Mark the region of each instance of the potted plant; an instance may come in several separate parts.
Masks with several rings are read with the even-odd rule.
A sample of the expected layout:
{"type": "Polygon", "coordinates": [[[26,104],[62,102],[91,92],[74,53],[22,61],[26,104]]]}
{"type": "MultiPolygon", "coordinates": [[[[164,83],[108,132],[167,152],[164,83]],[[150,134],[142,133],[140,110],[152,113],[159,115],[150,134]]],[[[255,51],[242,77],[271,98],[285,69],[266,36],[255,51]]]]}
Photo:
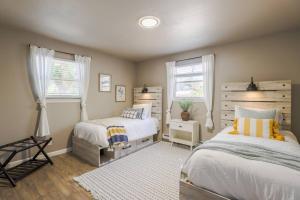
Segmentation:
{"type": "Polygon", "coordinates": [[[184,121],[188,121],[190,118],[190,113],[188,111],[189,109],[192,105],[192,101],[186,100],[181,100],[183,101],[179,101],[179,106],[180,106],[182,110],[181,115],[182,120],[184,121]]]}

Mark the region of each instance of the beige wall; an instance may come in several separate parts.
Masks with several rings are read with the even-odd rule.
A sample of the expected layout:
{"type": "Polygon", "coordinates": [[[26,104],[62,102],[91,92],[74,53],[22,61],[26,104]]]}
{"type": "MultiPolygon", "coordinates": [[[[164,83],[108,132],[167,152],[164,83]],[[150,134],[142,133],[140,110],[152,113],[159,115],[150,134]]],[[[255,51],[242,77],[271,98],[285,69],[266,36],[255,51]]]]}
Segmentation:
{"type": "MultiPolygon", "coordinates": [[[[300,75],[300,30],[292,32],[283,33],[230,44],[227,45],[195,50],[138,63],[137,72],[137,77],[136,86],[140,86],[145,83],[148,85],[159,85],[163,86],[164,92],[163,101],[163,110],[166,111],[166,77],[165,62],[198,56],[210,53],[215,53],[215,80],[214,109],[213,114],[215,126],[213,133],[209,132],[203,127],[205,123],[205,117],[206,109],[203,103],[194,103],[192,111],[192,117],[201,122],[201,135],[203,139],[211,138],[214,134],[220,130],[220,88],[222,83],[228,81],[248,81],[252,75],[258,81],[278,80],[291,79],[293,84],[292,89],[292,129],[300,140],[300,75]]],[[[180,118],[180,110],[176,104],[172,112],[172,117],[176,118],[180,118]]],[[[165,126],[163,131],[167,131],[165,126]]]]}
{"type": "MultiPolygon", "coordinates": [[[[145,83],[149,85],[163,86],[164,90],[163,102],[164,100],[163,110],[166,111],[166,75],[164,63],[168,61],[192,57],[214,52],[216,56],[214,116],[215,128],[214,133],[209,133],[202,125],[201,132],[202,138],[207,139],[220,130],[220,84],[225,81],[248,81],[250,76],[254,76],[256,80],[266,80],[289,79],[293,80],[292,128],[300,139],[300,123],[296,123],[300,120],[300,101],[300,31],[280,34],[216,47],[195,50],[142,62],[137,64],[94,50],[73,45],[28,32],[0,26],[0,67],[0,140],[0,144],[11,142],[34,134],[38,112],[38,108],[33,97],[30,86],[27,71],[28,44],[30,43],[57,50],[92,56],[91,77],[88,98],[88,112],[90,118],[99,118],[112,116],[120,114],[121,110],[132,103],[132,86],[140,86],[145,83]],[[98,93],[98,76],[99,72],[111,74],[113,82],[113,91],[109,93],[98,93]],[[114,99],[114,84],[122,84],[127,86],[127,101],[123,103],[116,103],[114,99]]],[[[79,103],[48,103],[48,115],[50,127],[54,141],[47,151],[59,150],[70,146],[70,136],[75,123],[79,121],[80,115],[79,103]]],[[[205,121],[206,110],[203,103],[194,103],[191,115],[203,125],[205,121]]],[[[180,118],[180,110],[176,104],[172,112],[173,117],[180,118]]]]}
{"type": "MultiPolygon", "coordinates": [[[[27,72],[27,66],[28,44],[30,43],[57,50],[79,54],[92,56],[91,69],[91,75],[87,105],[88,113],[90,118],[98,118],[111,116],[120,114],[121,110],[132,103],[132,90],[135,80],[135,64],[98,51],[72,45],[28,32],[17,30],[2,26],[0,26],[0,96],[0,144],[3,144],[27,137],[34,134],[35,127],[38,113],[37,106],[32,95],[27,72]],[[98,72],[108,73],[112,75],[113,87],[113,91],[108,93],[98,93],[98,72]],[[127,94],[125,103],[116,103],[114,97],[115,84],[121,84],[126,85],[127,94]]],[[[65,148],[70,146],[70,136],[75,124],[80,118],[80,107],[79,103],[48,103],[48,116],[50,127],[54,141],[52,145],[49,147],[48,151],[53,151],[65,148]]]]}

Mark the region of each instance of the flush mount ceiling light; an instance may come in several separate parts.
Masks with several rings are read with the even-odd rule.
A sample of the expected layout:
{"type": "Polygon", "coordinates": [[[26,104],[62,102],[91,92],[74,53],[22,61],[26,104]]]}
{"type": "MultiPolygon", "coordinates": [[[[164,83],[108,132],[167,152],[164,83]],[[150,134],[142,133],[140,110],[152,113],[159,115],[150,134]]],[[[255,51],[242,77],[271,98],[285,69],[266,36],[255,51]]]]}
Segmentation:
{"type": "Polygon", "coordinates": [[[141,17],[139,20],[139,25],[143,28],[151,29],[152,28],[158,27],[160,23],[160,21],[157,17],[153,16],[143,16],[145,17],[141,17]]]}

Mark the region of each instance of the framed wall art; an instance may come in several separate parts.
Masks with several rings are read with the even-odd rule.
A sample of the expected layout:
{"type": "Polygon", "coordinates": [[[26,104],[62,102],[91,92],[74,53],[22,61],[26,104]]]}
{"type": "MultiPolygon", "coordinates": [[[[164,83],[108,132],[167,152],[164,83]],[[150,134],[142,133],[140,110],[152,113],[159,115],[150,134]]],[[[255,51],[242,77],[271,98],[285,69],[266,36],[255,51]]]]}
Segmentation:
{"type": "Polygon", "coordinates": [[[115,90],[115,101],[118,102],[125,102],[126,100],[126,87],[122,85],[116,85],[115,90]]]}
{"type": "Polygon", "coordinates": [[[102,92],[111,92],[111,91],[112,76],[111,75],[99,73],[99,91],[102,92]]]}

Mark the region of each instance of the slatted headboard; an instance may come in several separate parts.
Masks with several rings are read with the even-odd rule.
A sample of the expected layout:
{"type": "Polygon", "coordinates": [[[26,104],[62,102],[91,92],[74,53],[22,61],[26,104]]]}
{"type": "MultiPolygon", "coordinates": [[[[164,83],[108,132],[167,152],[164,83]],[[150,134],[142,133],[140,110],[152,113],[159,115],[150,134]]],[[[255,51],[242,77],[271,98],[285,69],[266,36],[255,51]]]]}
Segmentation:
{"type": "Polygon", "coordinates": [[[233,122],[234,118],[234,111],[235,105],[238,105],[244,107],[267,109],[273,108],[280,109],[283,114],[283,119],[282,128],[289,130],[291,127],[291,80],[284,80],[282,81],[269,81],[255,82],[258,88],[258,91],[253,91],[249,92],[245,90],[249,84],[249,82],[232,82],[222,84],[221,109],[221,127],[231,126],[233,122]]]}
{"type": "Polygon", "coordinates": [[[156,118],[160,121],[159,122],[160,131],[162,131],[162,88],[160,87],[146,87],[148,88],[148,92],[146,93],[142,93],[142,89],[144,88],[134,88],[134,103],[152,103],[152,117],[156,118]]]}

